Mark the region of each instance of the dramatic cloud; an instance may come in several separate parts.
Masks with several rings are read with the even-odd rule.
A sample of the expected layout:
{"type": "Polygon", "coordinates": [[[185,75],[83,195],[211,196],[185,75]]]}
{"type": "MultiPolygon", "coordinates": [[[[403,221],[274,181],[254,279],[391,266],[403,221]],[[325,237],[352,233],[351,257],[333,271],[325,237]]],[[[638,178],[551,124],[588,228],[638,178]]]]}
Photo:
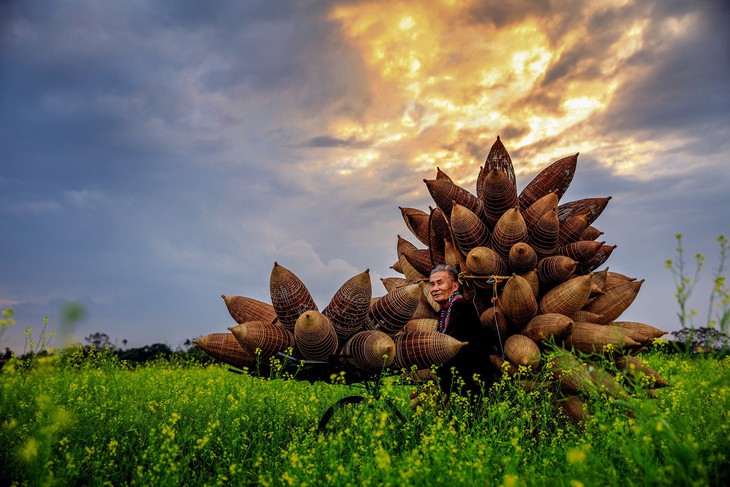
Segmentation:
{"type": "MultiPolygon", "coordinates": [[[[19,325],[0,344],[21,351],[24,327],[58,323],[63,302],[78,301],[88,309],[88,318],[68,333],[79,339],[98,330],[136,346],[157,341],[177,345],[187,338],[223,330],[231,323],[219,294],[240,294],[268,301],[268,279],[274,260],[293,271],[307,284],[321,308],[344,281],[369,267],[375,295],[384,293],[378,278],[392,275],[397,233],[415,242],[401,219],[399,206],[427,209],[432,203],[422,179],[434,177],[437,166],[470,191],[491,144],[499,134],[514,162],[519,189],[551,161],[580,151],[578,170],[565,200],[612,195],[613,199],[597,223],[607,243],[619,245],[607,264],[611,269],[647,280],[626,318],[677,329],[671,277],[663,262],[675,255],[674,233],[682,233],[688,253],[703,252],[713,266],[717,234],[728,234],[730,131],[727,80],[730,74],[729,9],[720,1],[605,0],[578,5],[539,1],[483,1],[201,2],[197,1],[117,3],[82,0],[62,2],[6,2],[0,9],[0,145],[3,149],[0,179],[0,224],[6,236],[1,242],[0,303],[14,308],[19,325]]],[[[702,283],[695,296],[705,296],[709,285],[702,283]]]]}

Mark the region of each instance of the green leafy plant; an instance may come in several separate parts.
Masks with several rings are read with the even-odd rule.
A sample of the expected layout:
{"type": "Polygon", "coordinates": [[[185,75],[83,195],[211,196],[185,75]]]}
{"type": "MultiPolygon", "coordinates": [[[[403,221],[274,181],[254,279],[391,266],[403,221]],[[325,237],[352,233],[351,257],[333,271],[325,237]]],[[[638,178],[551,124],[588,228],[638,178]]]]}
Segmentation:
{"type": "Polygon", "coordinates": [[[25,338],[23,354],[18,362],[17,368],[23,378],[24,384],[29,373],[37,364],[41,356],[46,353],[51,340],[55,335],[55,331],[47,332],[48,318],[43,319],[43,325],[36,341],[33,339],[32,330],[30,326],[25,330],[25,338]]]}
{"type": "Polygon", "coordinates": [[[667,259],[664,266],[671,271],[675,287],[675,297],[679,306],[679,311],[677,315],[682,328],[686,328],[693,323],[693,316],[697,314],[697,310],[687,308],[689,300],[697,283],[705,261],[705,257],[697,252],[694,256],[695,262],[695,268],[693,276],[691,278],[685,262],[685,257],[684,248],[682,242],[682,234],[680,233],[674,235],[678,245],[676,249],[677,255],[676,260],[671,259],[667,259]]]}
{"type": "MultiPolygon", "coordinates": [[[[54,331],[47,332],[48,318],[44,318],[43,325],[37,339],[33,339],[33,331],[32,327],[28,327],[25,331],[24,347],[23,354],[19,357],[13,356],[8,363],[8,369],[17,371],[23,379],[24,384],[29,373],[38,363],[41,357],[48,354],[48,347],[51,340],[55,335],[54,331]]],[[[15,324],[12,308],[7,308],[2,313],[2,317],[0,320],[0,339],[6,330],[15,324]]]]}
{"type": "Polygon", "coordinates": [[[367,402],[344,410],[324,432],[317,427],[322,415],[341,398],[362,392],[352,386],[274,378],[270,380],[229,373],[227,366],[181,367],[164,361],[129,367],[114,360],[111,351],[76,348],[71,368],[60,361],[43,374],[30,374],[24,388],[19,374],[0,374],[0,477],[7,485],[132,485],[357,485],[583,485],[726,485],[729,443],[726,412],[730,406],[730,360],[709,356],[688,358],[655,350],[642,355],[649,365],[672,383],[672,387],[647,390],[645,381],[614,374],[624,385],[634,380],[639,390],[621,401],[586,397],[583,405],[590,411],[582,428],[574,426],[556,403],[558,384],[530,389],[514,377],[489,393],[477,408],[452,398],[446,411],[424,390],[416,410],[409,407],[409,395],[417,386],[383,383],[382,398],[392,402],[407,420],[397,420],[393,407],[367,402]]]}
{"type": "Polygon", "coordinates": [[[710,296],[708,310],[708,328],[718,327],[724,334],[728,332],[730,328],[730,289],[727,284],[727,280],[724,274],[728,247],[728,240],[725,236],[721,235],[716,240],[720,246],[719,263],[714,275],[713,288],[710,296]],[[713,311],[717,311],[714,315],[715,319],[712,319],[713,315],[713,311]]]}
{"type": "MultiPolygon", "coordinates": [[[[688,308],[688,303],[698,282],[706,260],[705,256],[699,253],[694,254],[694,272],[690,269],[686,262],[685,251],[682,242],[682,234],[678,233],[675,237],[677,241],[677,258],[666,260],[665,267],[671,271],[675,287],[675,297],[679,306],[678,318],[682,328],[694,328],[694,316],[698,315],[698,310],[688,308]]],[[[728,240],[723,234],[715,238],[720,247],[718,264],[713,275],[713,286],[710,294],[706,322],[706,328],[718,328],[721,332],[726,333],[730,327],[730,289],[727,284],[727,280],[725,275],[728,246],[728,240]]]]}
{"type": "Polygon", "coordinates": [[[6,331],[16,323],[12,317],[13,313],[13,308],[8,308],[2,311],[2,318],[0,318],[0,341],[6,331]]]}

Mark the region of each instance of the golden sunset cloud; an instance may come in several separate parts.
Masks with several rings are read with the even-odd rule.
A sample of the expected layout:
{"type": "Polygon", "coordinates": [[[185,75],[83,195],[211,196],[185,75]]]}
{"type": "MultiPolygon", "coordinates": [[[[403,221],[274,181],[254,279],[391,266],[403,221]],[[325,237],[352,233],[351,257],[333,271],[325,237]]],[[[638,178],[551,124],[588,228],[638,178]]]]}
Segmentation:
{"type": "MultiPolygon", "coordinates": [[[[339,6],[332,10],[331,19],[340,25],[343,37],[359,52],[367,78],[369,105],[359,119],[340,117],[331,121],[327,134],[339,139],[367,142],[368,148],[353,148],[339,161],[338,170],[343,174],[390,162],[392,154],[399,154],[399,162],[420,171],[430,171],[438,165],[463,185],[476,177],[474,166],[481,163],[496,135],[501,134],[510,153],[519,152],[525,159],[514,166],[518,173],[533,172],[555,159],[577,152],[589,152],[618,172],[632,172],[656,147],[656,142],[633,140],[607,140],[588,122],[611,106],[615,93],[640,73],[627,62],[644,47],[648,20],[641,11],[624,12],[625,1],[594,2],[576,9],[567,28],[559,11],[533,15],[527,12],[504,24],[480,20],[474,13],[478,3],[447,1],[429,3],[376,1],[369,3],[339,6]],[[624,15],[621,26],[596,32],[590,23],[605,15],[624,15]]],[[[668,37],[681,35],[684,30],[671,23],[664,29],[668,37]]]]}

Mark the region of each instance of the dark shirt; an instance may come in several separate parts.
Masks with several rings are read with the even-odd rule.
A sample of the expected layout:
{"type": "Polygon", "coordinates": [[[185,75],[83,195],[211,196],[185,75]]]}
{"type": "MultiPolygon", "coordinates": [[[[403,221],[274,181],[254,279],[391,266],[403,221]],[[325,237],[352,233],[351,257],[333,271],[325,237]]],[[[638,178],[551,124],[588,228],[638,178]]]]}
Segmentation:
{"type": "Polygon", "coordinates": [[[455,392],[463,394],[470,392],[479,399],[493,383],[493,372],[489,357],[492,344],[489,336],[483,328],[477,310],[471,301],[460,297],[453,302],[448,324],[445,332],[457,340],[468,343],[451,359],[439,367],[437,371],[441,390],[446,393],[455,392]],[[452,367],[464,383],[463,389],[459,386],[452,373],[452,367]],[[479,381],[474,381],[474,374],[479,374],[479,381]]]}

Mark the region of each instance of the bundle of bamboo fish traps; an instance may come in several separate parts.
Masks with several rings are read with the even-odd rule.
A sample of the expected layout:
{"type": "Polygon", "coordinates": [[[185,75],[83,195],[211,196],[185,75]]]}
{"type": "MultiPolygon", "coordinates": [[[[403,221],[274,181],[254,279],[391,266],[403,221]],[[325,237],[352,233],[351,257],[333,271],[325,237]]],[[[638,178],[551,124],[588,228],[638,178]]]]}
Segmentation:
{"type": "Polygon", "coordinates": [[[395,286],[381,298],[373,299],[369,269],[353,277],[340,286],[328,304],[321,312],[304,284],[295,274],[278,263],[274,263],[270,278],[271,304],[243,296],[223,296],[226,307],[237,324],[229,328],[230,334],[216,333],[198,339],[194,342],[214,358],[240,369],[260,371],[262,366],[266,369],[269,360],[284,357],[297,367],[301,364],[310,365],[310,374],[302,374],[301,378],[309,380],[329,378],[333,372],[350,371],[353,381],[383,373],[384,369],[399,370],[413,367],[424,368],[441,365],[455,355],[465,344],[449,336],[435,331],[435,321],[423,319],[424,314],[434,314],[432,306],[426,298],[427,287],[419,283],[395,286]],[[424,301],[429,307],[428,311],[422,310],[424,301]]]}
{"type": "Polygon", "coordinates": [[[427,280],[433,266],[446,263],[458,270],[464,296],[474,303],[493,345],[482,354],[502,374],[544,377],[559,391],[560,405],[576,423],[584,420],[584,398],[599,393],[617,397],[627,392],[618,377],[633,378],[650,389],[669,384],[635,356],[652,341],[667,333],[651,325],[617,320],[635,299],[644,281],[602,268],[616,247],[597,240],[603,233],[594,224],[612,197],[596,197],[561,203],[574,175],[579,154],[559,159],[546,167],[518,193],[514,169],[508,153],[498,136],[477,176],[475,193],[461,187],[439,168],[433,180],[423,180],[436,206],[425,210],[400,207],[401,215],[420,247],[399,235],[396,242],[397,259],[391,268],[401,275],[381,279],[387,294],[373,299],[369,271],[362,272],[343,283],[321,313],[304,284],[294,273],[275,262],[270,278],[271,304],[240,296],[222,296],[236,326],[230,327],[231,335],[213,334],[196,341],[201,348],[221,361],[238,366],[282,355],[323,365],[323,370],[345,366],[371,375],[387,368],[425,369],[445,363],[468,344],[436,331],[439,306],[430,296],[427,280]]]}
{"type": "MultiPolygon", "coordinates": [[[[456,184],[447,174],[437,168],[436,179],[423,180],[436,206],[427,211],[400,207],[406,226],[424,248],[420,248],[401,236],[397,237],[397,260],[391,268],[401,274],[400,282],[390,277],[388,286],[406,286],[425,281],[434,265],[446,263],[458,270],[465,297],[472,300],[481,316],[482,325],[493,339],[493,348],[484,351],[495,368],[509,375],[528,370],[538,377],[547,377],[562,394],[560,405],[576,423],[584,420],[583,398],[600,392],[615,397],[626,392],[616,376],[636,378],[649,389],[668,385],[664,379],[635,356],[653,340],[667,333],[648,324],[617,320],[636,298],[643,281],[604,269],[600,270],[616,247],[597,240],[603,233],[593,224],[609,203],[611,197],[597,197],[568,202],[560,202],[574,177],[578,154],[559,159],[545,168],[518,193],[512,160],[498,137],[476,179],[476,191],[472,193],[456,184]]],[[[438,306],[433,306],[433,314],[418,317],[425,320],[437,317],[438,306]]]]}

